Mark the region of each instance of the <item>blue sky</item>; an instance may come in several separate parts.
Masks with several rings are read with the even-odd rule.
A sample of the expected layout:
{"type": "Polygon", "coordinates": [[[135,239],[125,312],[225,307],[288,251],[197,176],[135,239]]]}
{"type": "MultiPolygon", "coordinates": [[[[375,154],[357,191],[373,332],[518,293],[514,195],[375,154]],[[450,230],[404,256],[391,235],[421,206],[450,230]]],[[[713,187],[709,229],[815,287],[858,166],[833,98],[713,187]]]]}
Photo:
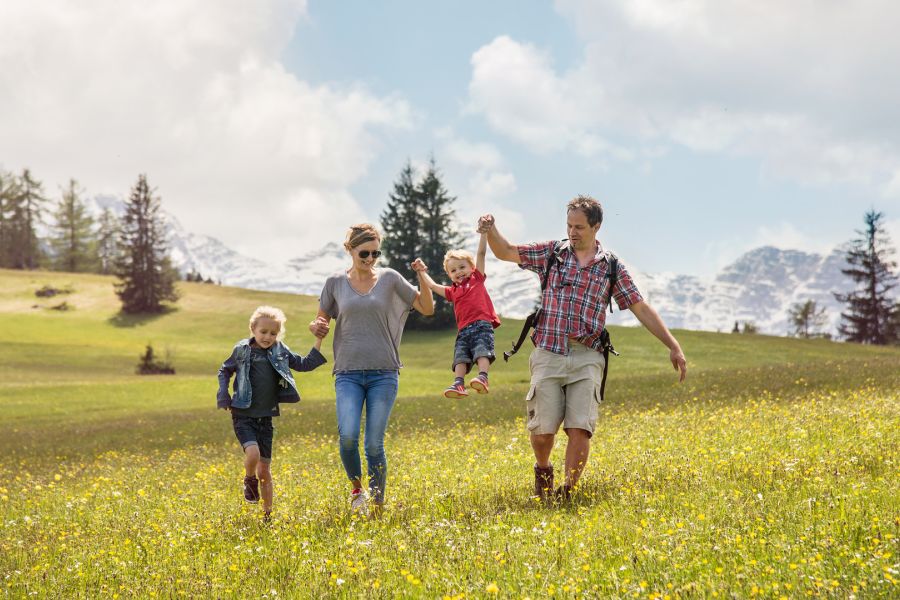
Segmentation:
{"type": "Polygon", "coordinates": [[[89,0],[75,8],[60,0],[41,3],[14,1],[0,6],[0,21],[17,24],[0,45],[0,166],[13,171],[30,166],[52,193],[70,177],[76,177],[88,193],[126,193],[139,172],[146,172],[168,208],[190,230],[211,234],[246,254],[287,259],[342,237],[346,224],[379,218],[392,183],[407,159],[421,167],[433,153],[466,224],[482,212],[496,213],[499,226],[513,242],[563,236],[565,201],[582,192],[599,198],[607,211],[600,239],[636,269],[710,275],[748,249],[764,244],[824,252],[851,238],[868,208],[885,211],[895,243],[900,242],[900,88],[898,80],[900,10],[891,2],[873,0],[864,4],[682,1],[423,2],[211,1],[141,3],[89,0]]]}

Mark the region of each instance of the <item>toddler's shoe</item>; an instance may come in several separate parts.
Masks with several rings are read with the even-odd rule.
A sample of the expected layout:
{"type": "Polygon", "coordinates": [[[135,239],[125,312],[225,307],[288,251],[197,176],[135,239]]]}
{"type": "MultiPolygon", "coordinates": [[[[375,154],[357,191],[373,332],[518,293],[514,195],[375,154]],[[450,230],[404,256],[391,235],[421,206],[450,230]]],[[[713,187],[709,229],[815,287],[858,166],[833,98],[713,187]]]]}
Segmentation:
{"type": "Polygon", "coordinates": [[[444,397],[454,399],[462,398],[468,396],[468,393],[463,383],[454,383],[449,386],[443,393],[444,397]]]}
{"type": "Polygon", "coordinates": [[[245,476],[244,481],[243,495],[246,501],[250,503],[258,503],[260,498],[259,489],[259,481],[257,477],[253,476],[245,476]]]}
{"type": "Polygon", "coordinates": [[[487,378],[480,374],[479,375],[471,379],[468,385],[475,390],[479,394],[485,394],[489,392],[489,387],[487,378]]]}

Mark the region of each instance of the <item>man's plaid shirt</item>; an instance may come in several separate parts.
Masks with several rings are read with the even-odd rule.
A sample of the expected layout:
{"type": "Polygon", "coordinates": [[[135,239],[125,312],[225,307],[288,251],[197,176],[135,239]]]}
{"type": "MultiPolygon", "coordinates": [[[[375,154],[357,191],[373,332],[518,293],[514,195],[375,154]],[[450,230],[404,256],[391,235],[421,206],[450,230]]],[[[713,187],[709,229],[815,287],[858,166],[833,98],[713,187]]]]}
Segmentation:
{"type": "MultiPolygon", "coordinates": [[[[547,285],[542,294],[541,315],[532,338],[535,346],[562,355],[568,355],[568,339],[572,337],[589,347],[599,350],[601,344],[600,337],[605,324],[609,283],[609,255],[597,242],[597,253],[588,265],[579,268],[577,257],[566,242],[549,241],[517,246],[521,268],[543,275],[551,252],[558,245],[558,263],[550,270],[547,285]]],[[[612,295],[621,311],[643,299],[632,278],[620,260],[617,281],[612,295]]]]}

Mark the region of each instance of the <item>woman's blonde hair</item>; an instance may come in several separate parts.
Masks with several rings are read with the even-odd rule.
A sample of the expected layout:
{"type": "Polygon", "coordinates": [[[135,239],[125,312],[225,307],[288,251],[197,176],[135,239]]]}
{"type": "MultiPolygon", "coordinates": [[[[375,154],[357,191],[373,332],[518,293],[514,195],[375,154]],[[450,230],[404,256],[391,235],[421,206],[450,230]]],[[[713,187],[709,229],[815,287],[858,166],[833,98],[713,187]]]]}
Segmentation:
{"type": "Polygon", "coordinates": [[[283,311],[278,308],[270,306],[258,306],[251,316],[249,322],[249,326],[251,333],[259,320],[262,318],[268,318],[278,323],[280,327],[279,334],[275,337],[279,342],[283,339],[286,332],[286,317],[283,311]]]}
{"type": "Polygon", "coordinates": [[[347,232],[344,244],[344,248],[349,252],[355,248],[367,242],[374,241],[381,243],[381,235],[374,225],[367,223],[362,223],[351,226],[347,232]]]}
{"type": "Polygon", "coordinates": [[[445,271],[447,271],[447,266],[450,260],[454,259],[467,261],[475,269],[475,255],[468,251],[459,249],[447,251],[444,257],[443,264],[445,271]]]}

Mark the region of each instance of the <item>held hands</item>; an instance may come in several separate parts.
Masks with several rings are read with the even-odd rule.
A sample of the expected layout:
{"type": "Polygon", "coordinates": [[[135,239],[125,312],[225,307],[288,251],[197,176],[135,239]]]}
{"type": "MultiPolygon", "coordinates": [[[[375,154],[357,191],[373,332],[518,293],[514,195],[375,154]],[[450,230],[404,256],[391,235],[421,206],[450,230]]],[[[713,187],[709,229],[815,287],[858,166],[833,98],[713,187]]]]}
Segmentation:
{"type": "Polygon", "coordinates": [[[423,262],[421,258],[416,258],[414,262],[410,264],[410,268],[418,274],[428,271],[427,265],[423,262]]]}
{"type": "Polygon", "coordinates": [[[319,315],[316,319],[310,322],[309,327],[310,332],[317,338],[322,339],[328,335],[330,328],[328,320],[327,320],[320,316],[319,315]]]}
{"type": "Polygon", "coordinates": [[[480,234],[488,233],[495,225],[495,217],[491,214],[486,214],[478,218],[477,228],[477,232],[480,234]]]}

